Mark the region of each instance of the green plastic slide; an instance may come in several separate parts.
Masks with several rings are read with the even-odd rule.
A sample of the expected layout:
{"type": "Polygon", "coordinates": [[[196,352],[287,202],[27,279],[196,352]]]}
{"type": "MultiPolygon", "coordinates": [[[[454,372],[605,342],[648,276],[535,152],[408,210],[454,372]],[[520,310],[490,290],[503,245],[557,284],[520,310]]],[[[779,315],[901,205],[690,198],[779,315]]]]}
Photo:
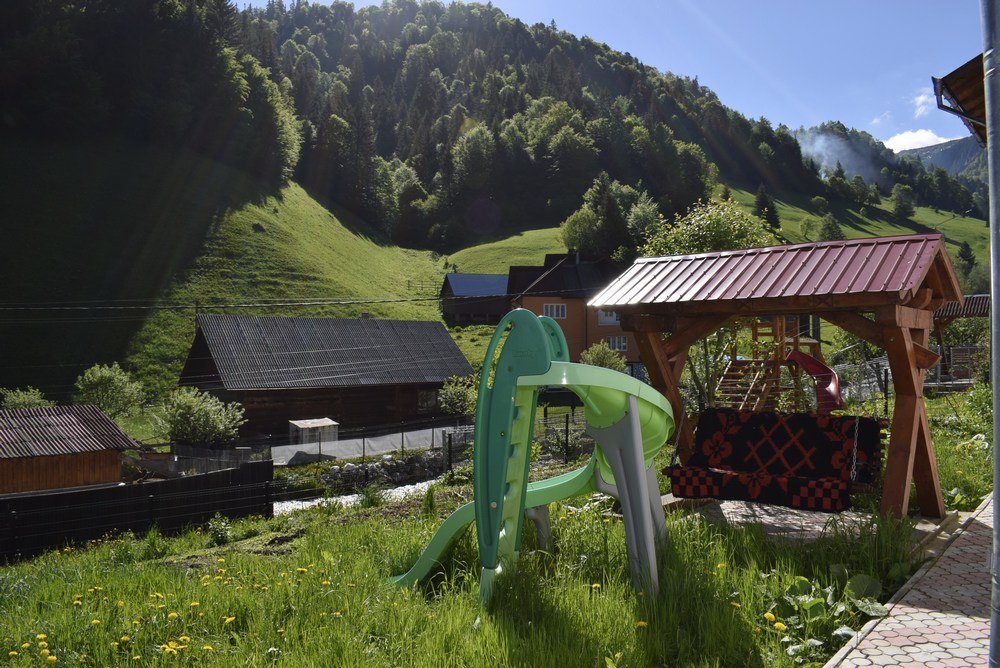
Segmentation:
{"type": "Polygon", "coordinates": [[[663,534],[663,513],[651,461],[674,428],[668,400],[643,382],[612,370],[569,362],[566,339],[555,321],[521,309],[508,313],[496,328],[484,360],[477,403],[473,460],[475,501],[459,508],[444,522],[410,571],[393,579],[397,584],[410,585],[428,576],[471,522],[476,522],[481,564],[480,599],[485,603],[491,595],[494,578],[505,569],[513,569],[519,556],[525,510],[597,490],[613,494],[622,502],[633,582],[639,590],[656,589],[655,539],[663,534]],[[536,405],[539,387],[566,386],[583,400],[588,433],[598,442],[594,458],[584,467],[548,480],[527,484],[536,405]]]}

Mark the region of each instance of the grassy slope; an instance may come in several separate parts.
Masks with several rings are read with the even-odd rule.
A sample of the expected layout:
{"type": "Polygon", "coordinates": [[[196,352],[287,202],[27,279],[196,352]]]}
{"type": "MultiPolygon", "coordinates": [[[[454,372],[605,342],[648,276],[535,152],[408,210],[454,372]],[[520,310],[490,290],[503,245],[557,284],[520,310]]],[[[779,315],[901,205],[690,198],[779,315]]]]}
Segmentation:
{"type": "MultiPolygon", "coordinates": [[[[847,208],[838,204],[832,204],[831,210],[843,227],[845,235],[849,238],[911,234],[940,233],[945,235],[950,255],[954,258],[961,242],[968,242],[978,258],[985,260],[989,255],[988,224],[980,219],[958,216],[950,212],[938,211],[918,206],[912,220],[901,221],[892,215],[892,200],[885,200],[877,207],[869,207],[869,216],[863,218],[857,208],[847,208]]],[[[815,240],[821,215],[813,209],[808,197],[802,196],[775,197],[782,228],[782,235],[790,242],[801,242],[806,240],[801,231],[802,223],[809,218],[816,219],[816,230],[810,240],[815,240]]],[[[755,192],[732,188],[733,197],[749,211],[753,210],[755,192]]]]}
{"type": "Polygon", "coordinates": [[[546,253],[565,253],[566,249],[557,227],[526,231],[507,238],[466,248],[451,255],[448,260],[457,265],[459,272],[472,273],[506,273],[510,265],[541,265],[546,253]]]}
{"type": "MultiPolygon", "coordinates": [[[[445,269],[430,253],[377,244],[362,223],[343,211],[335,215],[311,198],[301,187],[293,184],[259,204],[247,204],[225,216],[188,273],[167,291],[167,301],[189,304],[197,301],[204,306],[249,301],[316,299],[351,302],[325,306],[296,307],[282,306],[238,310],[261,315],[358,317],[364,311],[375,317],[433,320],[439,319],[437,303],[416,286],[439,285],[445,269]]],[[[162,390],[175,380],[193,335],[192,311],[158,313],[139,331],[129,359],[145,379],[162,390]]],[[[220,312],[209,307],[205,312],[220,312]]]]}

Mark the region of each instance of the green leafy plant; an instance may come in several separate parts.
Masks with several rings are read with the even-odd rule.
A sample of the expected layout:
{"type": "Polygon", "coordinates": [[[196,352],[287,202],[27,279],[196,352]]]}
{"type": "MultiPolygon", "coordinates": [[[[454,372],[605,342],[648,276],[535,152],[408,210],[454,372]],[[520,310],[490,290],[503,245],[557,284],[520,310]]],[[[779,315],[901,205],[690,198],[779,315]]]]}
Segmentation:
{"type": "Polygon", "coordinates": [[[41,391],[33,387],[29,386],[24,388],[0,388],[0,407],[7,409],[42,408],[46,408],[54,406],[55,402],[45,399],[41,391]]]}
{"type": "Polygon", "coordinates": [[[236,402],[226,403],[211,395],[200,391],[192,387],[183,387],[171,393],[164,403],[163,416],[158,419],[168,438],[174,442],[202,445],[212,445],[236,438],[240,426],[244,423],[242,406],[236,402]]]}
{"type": "Polygon", "coordinates": [[[109,365],[95,365],[85,370],[76,380],[76,403],[97,405],[105,414],[114,419],[130,416],[136,412],[145,399],[145,391],[141,383],[132,379],[133,378],[116,363],[109,365]]]}

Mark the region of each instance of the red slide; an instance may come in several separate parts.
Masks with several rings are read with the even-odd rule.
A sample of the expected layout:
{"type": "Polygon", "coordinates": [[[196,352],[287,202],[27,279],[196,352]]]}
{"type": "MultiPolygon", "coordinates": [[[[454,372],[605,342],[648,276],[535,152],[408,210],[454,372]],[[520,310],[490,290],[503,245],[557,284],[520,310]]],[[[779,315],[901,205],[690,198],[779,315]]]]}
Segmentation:
{"type": "Polygon", "coordinates": [[[818,414],[828,414],[834,409],[843,407],[844,403],[840,393],[839,384],[839,379],[835,371],[815,358],[798,350],[791,350],[786,356],[785,361],[799,365],[802,369],[814,379],[816,387],[817,409],[818,414]]]}

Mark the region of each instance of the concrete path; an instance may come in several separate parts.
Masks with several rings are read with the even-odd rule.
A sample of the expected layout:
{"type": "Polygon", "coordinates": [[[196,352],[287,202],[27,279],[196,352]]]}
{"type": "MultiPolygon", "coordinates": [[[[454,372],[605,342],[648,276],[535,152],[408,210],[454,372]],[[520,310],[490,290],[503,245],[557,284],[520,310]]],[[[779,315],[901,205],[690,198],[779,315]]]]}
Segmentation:
{"type": "Polygon", "coordinates": [[[864,666],[899,666],[919,668],[935,668],[989,665],[990,581],[989,565],[992,547],[993,515],[993,499],[992,494],[962,525],[952,536],[938,557],[921,568],[889,602],[890,612],[887,617],[869,622],[844,648],[827,663],[825,668],[850,668],[864,666]]]}

